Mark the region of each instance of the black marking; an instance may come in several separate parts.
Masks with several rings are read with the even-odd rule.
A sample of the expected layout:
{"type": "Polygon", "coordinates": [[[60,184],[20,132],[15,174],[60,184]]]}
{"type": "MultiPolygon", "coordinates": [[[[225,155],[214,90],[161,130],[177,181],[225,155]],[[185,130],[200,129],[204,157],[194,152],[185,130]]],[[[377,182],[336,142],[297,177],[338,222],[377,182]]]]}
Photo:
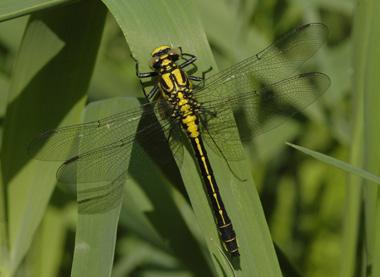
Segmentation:
{"type": "Polygon", "coordinates": [[[306,28],[307,28],[313,24],[311,23],[307,23],[309,24],[305,24],[295,29],[296,32],[300,31],[306,28]]]}
{"type": "Polygon", "coordinates": [[[81,156],[77,155],[75,156],[74,156],[71,158],[67,160],[62,164],[65,165],[66,165],[71,163],[79,159],[79,157],[81,156]]]}
{"type": "Polygon", "coordinates": [[[205,161],[205,165],[203,164],[202,155],[198,150],[198,146],[195,139],[191,139],[191,141],[196,157],[198,161],[199,167],[205,184],[206,190],[214,212],[214,217],[219,230],[220,237],[227,251],[233,256],[239,256],[238,248],[235,231],[234,231],[232,223],[224,206],[224,204],[220,194],[208,156],[201,137],[198,137],[200,147],[204,157],[205,161]],[[211,179],[212,186],[210,185],[208,177],[212,178],[211,179]],[[214,198],[214,192],[217,195],[214,198]],[[222,215],[218,212],[222,211],[222,215]]]}
{"type": "Polygon", "coordinates": [[[162,50],[161,50],[153,55],[155,57],[159,57],[168,53],[170,49],[171,48],[166,48],[162,50]]]}

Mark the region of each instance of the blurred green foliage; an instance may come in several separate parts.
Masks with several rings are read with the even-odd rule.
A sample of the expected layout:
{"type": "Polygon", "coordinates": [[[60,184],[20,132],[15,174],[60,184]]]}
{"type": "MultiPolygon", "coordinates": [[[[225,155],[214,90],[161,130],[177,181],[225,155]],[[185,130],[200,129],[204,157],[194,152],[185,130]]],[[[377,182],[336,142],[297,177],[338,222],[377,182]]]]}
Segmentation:
{"type": "MultiPolygon", "coordinates": [[[[322,22],[329,26],[330,34],[327,44],[306,67],[329,74],[333,84],[320,101],[281,127],[262,136],[246,147],[250,160],[252,174],[259,190],[261,201],[273,240],[296,269],[305,276],[339,276],[344,268],[343,235],[343,219],[347,203],[346,190],[346,174],[285,145],[287,140],[339,159],[348,161],[352,155],[351,151],[353,112],[357,109],[352,90],[353,59],[352,55],[353,39],[351,35],[353,24],[354,0],[287,0],[258,1],[254,0],[197,0],[196,4],[205,30],[219,68],[224,68],[246,57],[253,55],[283,33],[303,23],[322,22]]],[[[140,214],[126,207],[133,205],[133,199],[128,199],[121,211],[113,272],[114,276],[190,276],[194,272],[168,249],[159,236],[140,214]]],[[[130,51],[122,32],[112,15],[108,13],[97,61],[88,92],[88,102],[116,97],[142,97],[139,80],[135,76],[134,62],[130,56],[130,51]]],[[[74,244],[74,232],[75,212],[72,206],[73,197],[57,188],[51,199],[47,213],[29,253],[18,270],[20,277],[32,262],[32,257],[49,241],[45,234],[56,232],[57,236],[51,239],[56,243],[53,257],[42,259],[40,270],[34,269],[32,276],[67,276],[71,270],[74,244]]],[[[20,43],[27,20],[26,16],[0,23],[0,135],[4,121],[8,89],[20,43]]],[[[171,192],[176,203],[182,208],[180,212],[187,223],[194,221],[184,188],[180,186],[171,192]]],[[[138,203],[144,214],[148,209],[149,203],[138,203]]],[[[134,194],[143,194],[138,187],[130,186],[134,194]]],[[[199,229],[190,231],[199,235],[199,229]]]]}

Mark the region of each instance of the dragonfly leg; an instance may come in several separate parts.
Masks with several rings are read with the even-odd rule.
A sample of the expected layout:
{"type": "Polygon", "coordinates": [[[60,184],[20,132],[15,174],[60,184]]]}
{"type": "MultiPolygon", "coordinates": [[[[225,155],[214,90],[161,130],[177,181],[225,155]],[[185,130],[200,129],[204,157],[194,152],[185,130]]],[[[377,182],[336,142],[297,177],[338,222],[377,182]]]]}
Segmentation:
{"type": "Polygon", "coordinates": [[[190,75],[188,78],[193,81],[197,81],[200,82],[196,87],[197,89],[201,89],[205,86],[205,82],[207,73],[211,72],[213,68],[212,67],[211,65],[208,69],[202,72],[202,76],[200,77],[190,75]]]}
{"type": "Polygon", "coordinates": [[[139,68],[139,64],[137,59],[132,55],[131,54],[131,58],[135,61],[135,67],[136,75],[139,79],[144,78],[154,77],[158,75],[157,72],[151,71],[153,72],[140,72],[139,68]]]}
{"type": "Polygon", "coordinates": [[[182,53],[182,49],[180,47],[181,53],[181,57],[186,61],[184,62],[178,66],[182,69],[183,69],[188,66],[194,63],[197,59],[198,58],[194,55],[186,53],[182,53]],[[185,57],[190,57],[188,58],[185,57]]]}
{"type": "Polygon", "coordinates": [[[182,69],[183,69],[188,66],[192,64],[196,61],[196,59],[198,58],[194,57],[190,59],[186,59],[184,58],[185,60],[186,61],[178,66],[182,69]]]}
{"type": "Polygon", "coordinates": [[[154,99],[159,90],[159,88],[156,84],[150,91],[149,93],[146,93],[145,88],[143,88],[144,94],[147,99],[148,100],[150,101],[154,99]]]}
{"type": "MultiPolygon", "coordinates": [[[[186,61],[181,64],[178,66],[182,69],[194,63],[197,59],[197,58],[195,55],[187,53],[183,53],[181,47],[179,47],[179,48],[181,52],[181,57],[186,61]]],[[[202,72],[202,76],[200,77],[194,76],[192,75],[188,76],[190,80],[200,82],[200,84],[196,87],[202,88],[204,87],[206,74],[212,70],[212,67],[211,67],[205,71],[202,72]]]]}
{"type": "Polygon", "coordinates": [[[136,72],[136,76],[141,79],[142,78],[146,78],[153,77],[157,76],[157,72],[151,71],[153,72],[140,72],[139,69],[139,64],[137,61],[135,65],[136,72]]]}
{"type": "Polygon", "coordinates": [[[155,86],[148,92],[146,91],[143,83],[141,79],[145,78],[154,77],[158,75],[157,72],[140,72],[139,68],[139,64],[137,60],[131,55],[132,58],[135,62],[135,67],[136,75],[139,79],[141,86],[142,86],[144,95],[146,99],[150,101],[152,99],[153,99],[156,94],[158,90],[158,88],[159,87],[155,86]]]}

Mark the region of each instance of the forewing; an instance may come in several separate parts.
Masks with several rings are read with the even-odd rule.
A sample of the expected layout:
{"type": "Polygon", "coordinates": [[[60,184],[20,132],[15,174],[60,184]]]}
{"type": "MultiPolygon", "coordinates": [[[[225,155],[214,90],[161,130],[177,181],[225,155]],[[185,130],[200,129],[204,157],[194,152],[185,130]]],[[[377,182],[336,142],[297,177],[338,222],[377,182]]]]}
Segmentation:
{"type": "MultiPolygon", "coordinates": [[[[145,124],[135,132],[118,141],[98,148],[92,149],[87,152],[77,155],[63,163],[57,172],[57,178],[60,182],[67,183],[75,183],[73,182],[87,183],[105,181],[111,182],[129,168],[128,167],[131,155],[132,149],[135,143],[151,145],[155,146],[158,150],[163,147],[162,143],[168,143],[164,135],[164,130],[171,127],[168,122],[162,127],[157,121],[150,124],[145,124]]],[[[136,153],[136,157],[147,153],[136,153]]],[[[163,159],[168,155],[163,155],[163,159]]]]}
{"type": "MultiPolygon", "coordinates": [[[[221,90],[233,91],[227,97],[217,100],[204,103],[203,108],[213,115],[207,119],[207,129],[204,134],[205,138],[212,144],[216,144],[221,152],[227,159],[236,160],[242,158],[241,151],[240,140],[246,141],[266,132],[282,124],[286,119],[310,105],[326,91],[330,84],[330,80],[328,76],[324,74],[316,72],[311,72],[297,75],[270,85],[266,85],[260,88],[257,83],[246,75],[240,75],[240,77],[232,82],[229,82],[218,88],[221,90]],[[236,123],[231,120],[231,113],[239,117],[238,126],[241,140],[237,135],[236,123]]],[[[219,92],[223,95],[223,91],[219,92]]]]}
{"type": "MultiPolygon", "coordinates": [[[[62,165],[57,172],[57,178],[60,182],[67,183],[112,182],[127,170],[129,163],[133,146],[136,143],[146,146],[150,146],[150,150],[155,152],[154,155],[160,157],[160,161],[170,160],[168,153],[161,154],[168,139],[165,135],[170,134],[170,130],[175,123],[171,117],[166,118],[156,113],[157,112],[156,103],[149,103],[139,107],[92,122],[64,127],[46,132],[34,140],[31,144],[29,148],[30,153],[38,159],[45,160],[66,160],[62,165]],[[160,118],[159,122],[156,118],[160,118]]],[[[162,111],[166,114],[171,111],[162,111]]],[[[143,153],[137,153],[136,155],[143,155],[143,153]]],[[[167,105],[165,109],[171,109],[167,105]]]]}
{"type": "Polygon", "coordinates": [[[121,175],[112,181],[112,182],[101,185],[96,186],[93,188],[78,190],[77,193],[78,209],[79,213],[86,214],[98,213],[105,212],[114,208],[121,204],[123,197],[123,185],[127,177],[127,171],[124,171],[121,175]]]}
{"type": "Polygon", "coordinates": [[[56,129],[46,131],[34,139],[29,146],[28,150],[30,155],[37,159],[55,161],[66,160],[78,155],[78,154],[87,152],[118,141],[135,132],[143,114],[149,113],[153,113],[152,104],[149,103],[124,112],[113,115],[99,120],[86,123],[73,125],[56,129]]]}
{"type": "Polygon", "coordinates": [[[251,78],[253,77],[268,84],[275,83],[295,74],[301,65],[316,53],[325,42],[328,35],[328,29],[324,24],[318,23],[311,23],[299,27],[282,36],[272,44],[260,52],[206,79],[206,87],[195,92],[197,96],[201,101],[206,99],[212,92],[214,88],[220,86],[239,75],[247,75],[251,78]]]}

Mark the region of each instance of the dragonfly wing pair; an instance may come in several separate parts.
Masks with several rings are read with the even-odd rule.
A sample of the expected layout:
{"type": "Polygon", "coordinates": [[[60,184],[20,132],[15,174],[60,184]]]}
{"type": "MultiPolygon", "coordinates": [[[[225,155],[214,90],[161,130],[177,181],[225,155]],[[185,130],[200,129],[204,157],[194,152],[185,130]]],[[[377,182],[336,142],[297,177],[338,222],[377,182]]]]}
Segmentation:
{"type": "MultiPolygon", "coordinates": [[[[252,134],[250,137],[259,135],[279,125],[282,122],[270,123],[270,118],[274,115],[284,115],[289,116],[313,103],[327,88],[330,83],[329,77],[321,73],[311,73],[301,74],[297,73],[300,66],[320,48],[327,36],[327,28],[322,24],[309,24],[292,31],[261,52],[239,63],[208,78],[204,87],[194,91],[194,97],[201,105],[200,112],[202,137],[218,153],[228,160],[237,160],[243,157],[233,113],[243,113],[246,125],[252,134]]],[[[127,171],[132,151],[143,151],[141,147],[132,147],[137,143],[144,145],[154,145],[159,152],[163,143],[168,143],[177,160],[181,161],[183,136],[178,123],[171,115],[173,111],[160,97],[156,102],[148,103],[136,108],[95,121],[52,130],[44,133],[33,141],[29,148],[30,154],[41,160],[65,160],[57,173],[57,179],[64,183],[87,182],[104,182],[108,183],[93,190],[78,191],[78,201],[84,203],[87,210],[91,210],[92,199],[98,199],[100,207],[109,205],[119,193],[119,189],[127,176],[127,171]]],[[[166,153],[159,155],[161,162],[171,159],[166,153]]]]}
{"type": "Polygon", "coordinates": [[[194,91],[194,97],[201,103],[204,113],[202,123],[204,131],[204,138],[208,145],[227,160],[239,160],[244,158],[240,141],[248,141],[254,137],[264,133],[282,124],[287,118],[304,109],[315,101],[326,91],[330,84],[330,78],[323,73],[315,72],[299,74],[300,67],[317,52],[326,41],[328,34],[328,28],[322,23],[312,23],[297,28],[286,34],[260,52],[208,78],[206,83],[206,87],[198,91],[194,91]],[[241,128],[239,137],[232,113],[243,115],[244,124],[238,124],[241,128]]]}
{"type": "MultiPolygon", "coordinates": [[[[143,155],[141,147],[132,147],[137,143],[144,145],[151,145],[163,160],[169,160],[170,156],[161,146],[167,141],[164,134],[169,134],[172,129],[173,123],[171,118],[161,119],[159,124],[155,116],[155,106],[150,103],[96,121],[59,128],[45,132],[33,140],[29,146],[29,154],[39,160],[52,161],[65,161],[57,171],[57,180],[62,183],[96,183],[92,189],[77,190],[77,195],[80,213],[94,213],[106,210],[114,207],[122,195],[121,190],[123,184],[128,175],[127,171],[132,151],[138,156],[143,155]]],[[[178,143],[173,141],[173,152],[179,151],[178,143]]]]}

